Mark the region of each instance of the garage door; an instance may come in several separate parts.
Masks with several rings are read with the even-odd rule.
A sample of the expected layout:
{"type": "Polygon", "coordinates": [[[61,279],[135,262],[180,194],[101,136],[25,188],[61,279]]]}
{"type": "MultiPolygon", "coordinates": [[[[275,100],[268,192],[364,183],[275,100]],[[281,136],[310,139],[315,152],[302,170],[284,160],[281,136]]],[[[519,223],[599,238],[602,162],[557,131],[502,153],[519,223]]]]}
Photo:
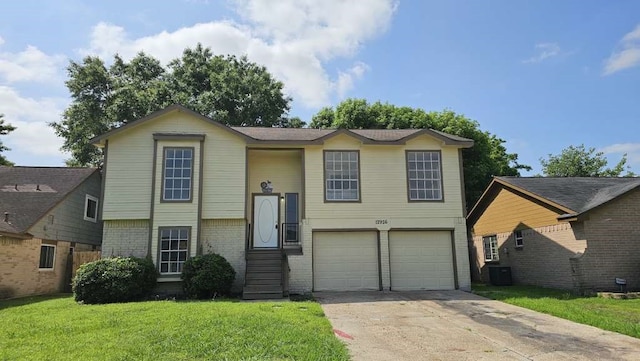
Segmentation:
{"type": "Polygon", "coordinates": [[[379,290],[379,284],[377,232],[313,232],[313,269],[314,291],[322,291],[379,290]]]}
{"type": "Polygon", "coordinates": [[[391,290],[446,290],[455,288],[451,235],[450,231],[391,231],[389,235],[391,290]]]}

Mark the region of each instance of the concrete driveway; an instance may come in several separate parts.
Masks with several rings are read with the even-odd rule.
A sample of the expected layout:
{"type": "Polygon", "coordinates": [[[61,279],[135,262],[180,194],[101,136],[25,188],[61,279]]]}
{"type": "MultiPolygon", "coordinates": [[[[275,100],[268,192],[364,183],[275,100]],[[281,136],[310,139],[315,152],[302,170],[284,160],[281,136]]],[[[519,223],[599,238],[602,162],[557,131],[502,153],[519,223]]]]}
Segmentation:
{"type": "Polygon", "coordinates": [[[630,337],[561,319],[460,291],[431,291],[427,292],[350,292],[334,293],[324,292],[314,294],[334,328],[334,333],[348,345],[353,360],[640,360],[640,340],[630,337]]]}

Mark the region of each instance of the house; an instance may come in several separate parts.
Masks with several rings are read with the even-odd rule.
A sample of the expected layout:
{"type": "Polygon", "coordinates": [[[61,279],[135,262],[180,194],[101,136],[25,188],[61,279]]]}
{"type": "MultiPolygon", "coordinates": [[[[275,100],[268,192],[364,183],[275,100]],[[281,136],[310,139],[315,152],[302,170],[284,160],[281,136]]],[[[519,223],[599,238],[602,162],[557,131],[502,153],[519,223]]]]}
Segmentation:
{"type": "Polygon", "coordinates": [[[94,250],[101,246],[102,228],[98,211],[101,192],[101,178],[99,170],[91,168],[37,167],[10,167],[0,166],[0,254],[2,258],[0,265],[0,298],[8,298],[61,292],[69,289],[71,274],[70,262],[73,251],[94,250]]]}
{"type": "Polygon", "coordinates": [[[640,290],[640,178],[543,178],[495,177],[467,217],[468,227],[472,235],[470,242],[472,273],[474,279],[489,281],[491,266],[511,267],[513,283],[574,290],[580,292],[620,290],[619,281],[624,280],[628,289],[640,290]]]}
{"type": "Polygon", "coordinates": [[[187,257],[213,252],[224,256],[237,270],[235,290],[244,289],[244,298],[281,297],[289,293],[331,290],[469,289],[470,283],[464,209],[461,149],[473,146],[470,140],[427,129],[388,130],[354,130],[229,127],[175,104],[91,140],[104,151],[103,256],[150,256],[159,269],[161,289],[178,289],[182,266],[187,257]]]}

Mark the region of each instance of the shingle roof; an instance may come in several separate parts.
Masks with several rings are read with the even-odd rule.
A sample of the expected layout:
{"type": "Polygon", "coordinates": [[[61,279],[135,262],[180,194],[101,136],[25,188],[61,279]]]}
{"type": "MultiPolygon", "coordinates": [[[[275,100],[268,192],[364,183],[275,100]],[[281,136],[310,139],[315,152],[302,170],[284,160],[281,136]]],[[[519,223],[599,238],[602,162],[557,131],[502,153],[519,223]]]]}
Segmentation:
{"type": "Polygon", "coordinates": [[[496,179],[522,189],[570,209],[577,214],[583,213],[607,202],[635,188],[640,186],[640,178],[627,177],[623,178],[597,177],[506,177],[497,177],[496,179]]]}
{"type": "Polygon", "coordinates": [[[129,122],[123,126],[111,130],[90,140],[92,144],[103,145],[105,140],[114,135],[126,130],[175,111],[189,114],[211,124],[241,137],[251,143],[290,142],[320,142],[329,137],[344,133],[356,136],[369,143],[382,143],[401,142],[415,135],[422,134],[427,134],[442,140],[445,144],[469,147],[473,146],[473,140],[429,129],[324,129],[302,128],[277,128],[255,127],[230,127],[206,117],[178,104],[174,104],[162,110],[153,113],[143,118],[129,122]]]}
{"type": "Polygon", "coordinates": [[[97,170],[96,168],[37,167],[10,167],[0,166],[0,231],[18,234],[26,233],[29,228],[70,193],[74,189],[97,170]],[[4,222],[4,212],[9,213],[9,223],[4,222]]]}
{"type": "Polygon", "coordinates": [[[292,140],[303,141],[310,141],[318,139],[330,134],[335,130],[331,129],[321,129],[299,128],[277,128],[255,127],[231,127],[232,129],[257,140],[272,141],[292,140]]]}

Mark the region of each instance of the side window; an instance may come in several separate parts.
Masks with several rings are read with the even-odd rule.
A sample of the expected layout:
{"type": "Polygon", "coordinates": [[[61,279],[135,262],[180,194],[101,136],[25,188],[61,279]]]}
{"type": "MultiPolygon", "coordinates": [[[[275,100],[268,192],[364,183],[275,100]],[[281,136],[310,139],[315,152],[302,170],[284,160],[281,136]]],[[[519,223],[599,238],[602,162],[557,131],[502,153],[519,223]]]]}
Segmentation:
{"type": "Polygon", "coordinates": [[[284,242],[294,243],[299,241],[299,233],[298,229],[299,223],[299,212],[298,193],[285,193],[285,212],[284,237],[284,242]]]}
{"type": "Polygon", "coordinates": [[[93,222],[97,222],[98,214],[98,202],[99,202],[98,198],[87,194],[85,198],[84,220],[90,221],[93,222]]]}
{"type": "Polygon", "coordinates": [[[43,244],[40,249],[39,270],[53,270],[54,266],[55,257],[55,253],[56,247],[53,245],[47,245],[43,244]]]}
{"type": "Polygon", "coordinates": [[[522,248],[524,245],[523,231],[521,230],[516,230],[514,233],[515,243],[515,247],[518,248],[522,248]]]}
{"type": "Polygon", "coordinates": [[[484,259],[488,262],[495,261],[499,261],[499,253],[497,239],[496,234],[491,236],[483,237],[484,259]]]}

